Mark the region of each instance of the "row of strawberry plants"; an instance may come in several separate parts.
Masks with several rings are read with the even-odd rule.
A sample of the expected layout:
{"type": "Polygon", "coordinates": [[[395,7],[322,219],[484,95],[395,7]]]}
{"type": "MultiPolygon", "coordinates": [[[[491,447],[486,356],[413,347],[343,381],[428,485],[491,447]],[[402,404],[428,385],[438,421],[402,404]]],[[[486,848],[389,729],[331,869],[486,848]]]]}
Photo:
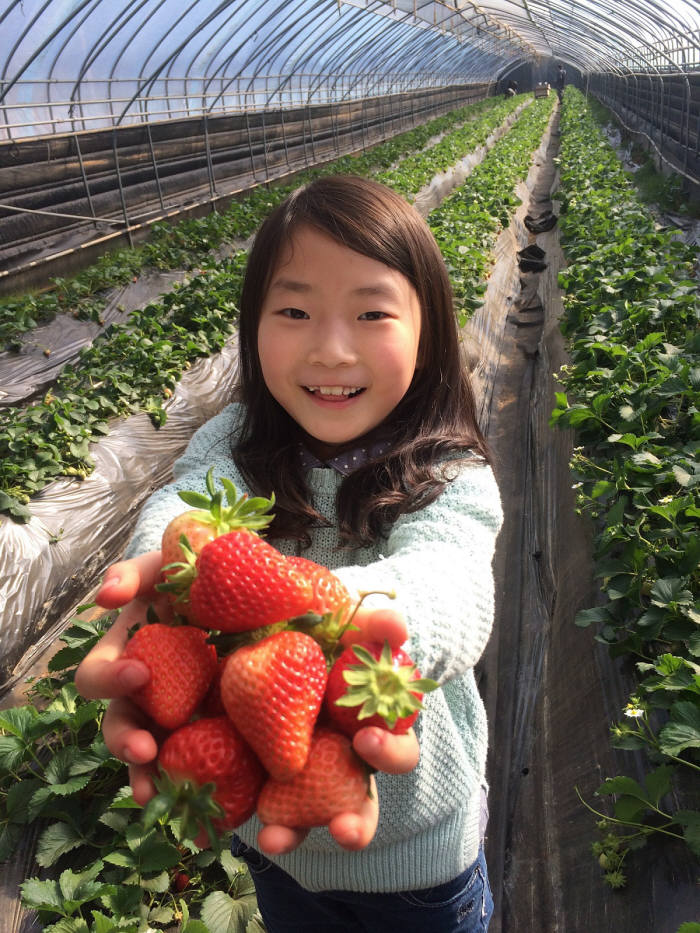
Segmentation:
{"type": "Polygon", "coordinates": [[[498,126],[522,104],[525,98],[521,96],[501,100],[480,117],[471,121],[447,136],[426,152],[417,152],[403,160],[398,170],[391,168],[378,174],[377,180],[389,186],[409,200],[438,174],[446,171],[459,163],[466,153],[470,153],[482,146],[498,126]]]}
{"type": "Polygon", "coordinates": [[[571,462],[580,512],[592,518],[595,530],[594,560],[604,597],[604,604],[581,611],[575,621],[581,626],[597,625],[597,637],[621,661],[631,680],[632,691],[622,719],[612,727],[612,744],[619,749],[644,750],[652,767],[643,784],[626,776],[610,777],[596,793],[616,796],[612,815],[599,814],[602,838],[593,846],[611,886],[625,884],[624,862],[629,850],[644,844],[651,834],[685,840],[691,851],[700,857],[700,811],[675,807],[668,794],[700,771],[700,534],[700,464],[698,457],[700,418],[700,347],[696,249],[688,247],[669,230],[660,228],[637,194],[580,92],[567,88],[561,123],[561,235],[568,266],[560,275],[565,312],[562,324],[571,360],[558,376],[565,391],[558,394],[551,422],[575,429],[579,441],[571,462]]]}
{"type": "MultiPolygon", "coordinates": [[[[104,308],[106,290],[126,284],[145,269],[192,269],[204,263],[214,249],[233,239],[244,239],[252,234],[269,208],[271,192],[263,187],[252,190],[221,212],[213,212],[202,218],[192,218],[173,225],[166,222],[154,223],[149,241],[140,246],[115,250],[102,256],[97,262],[71,279],[54,278],[49,291],[0,299],[0,345],[10,349],[21,349],[20,336],[39,324],[51,320],[57,313],[70,312],[80,319],[100,321],[104,308]]],[[[451,130],[454,126],[477,118],[493,109],[503,109],[499,98],[488,98],[444,115],[414,129],[398,135],[358,156],[345,156],[332,163],[334,171],[364,174],[388,168],[396,161],[424,146],[432,137],[451,130]]],[[[288,186],[279,186],[286,193],[288,186]]]]}
{"type": "Polygon", "coordinates": [[[540,142],[554,107],[554,98],[539,98],[524,110],[508,133],[493,146],[460,187],[428,215],[428,222],[437,240],[448,267],[453,285],[460,322],[464,324],[475,308],[479,306],[492,260],[491,250],[501,229],[507,227],[514,210],[521,203],[515,191],[518,182],[526,177],[533,152],[540,142]]]}
{"type": "MultiPolygon", "coordinates": [[[[164,403],[187,366],[195,359],[218,351],[233,331],[237,318],[238,297],[246,255],[242,250],[229,259],[207,265],[207,270],[149,305],[132,313],[124,325],[111,325],[94,344],[82,350],[75,364],[64,367],[54,387],[43,400],[24,409],[8,408],[3,412],[0,427],[0,511],[22,522],[30,519],[27,502],[57,476],[87,477],[93,467],[88,445],[107,432],[107,419],[146,410],[157,425],[165,421],[164,403]]],[[[267,212],[292,189],[280,186],[269,190],[266,202],[259,202],[261,214],[267,212]]],[[[333,172],[346,168],[358,172],[358,160],[333,164],[333,172]]],[[[397,150],[393,140],[386,146],[394,156],[397,150]]]]}

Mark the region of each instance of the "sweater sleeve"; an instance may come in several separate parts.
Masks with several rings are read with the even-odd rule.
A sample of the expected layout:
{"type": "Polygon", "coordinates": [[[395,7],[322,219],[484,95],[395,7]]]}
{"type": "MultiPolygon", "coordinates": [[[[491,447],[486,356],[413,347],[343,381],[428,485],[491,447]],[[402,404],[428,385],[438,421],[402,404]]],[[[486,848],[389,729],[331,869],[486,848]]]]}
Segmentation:
{"type": "Polygon", "coordinates": [[[396,600],[387,605],[386,597],[369,596],[365,605],[396,609],[406,617],[409,633],[410,652],[424,676],[431,677],[442,683],[462,673],[476,664],[490,636],[494,611],[494,585],[492,567],[495,545],[502,521],[500,497],[492,471],[487,465],[466,462],[437,499],[421,510],[401,517],[392,528],[381,559],[365,566],[343,567],[334,571],[352,591],[379,589],[396,591],[396,600]]]}
{"type": "Polygon", "coordinates": [[[209,468],[213,467],[215,480],[224,477],[232,480],[240,492],[246,491],[242,478],[236,467],[231,454],[232,439],[236,431],[240,417],[240,406],[231,404],[196,430],[184,454],[172,464],[174,481],[154,492],[144,505],[124,556],[128,558],[150,551],[160,549],[163,531],[170,520],[189,508],[177,494],[184,490],[206,493],[206,478],[209,468]]]}

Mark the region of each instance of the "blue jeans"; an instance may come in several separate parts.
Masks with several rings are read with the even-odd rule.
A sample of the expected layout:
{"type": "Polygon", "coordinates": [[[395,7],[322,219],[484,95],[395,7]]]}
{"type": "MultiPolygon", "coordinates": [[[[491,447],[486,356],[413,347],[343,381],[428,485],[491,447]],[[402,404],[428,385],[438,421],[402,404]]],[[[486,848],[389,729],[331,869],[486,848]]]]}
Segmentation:
{"type": "Polygon", "coordinates": [[[366,893],[342,891],[311,892],[303,888],[290,876],[253,848],[249,847],[234,834],[231,848],[232,854],[246,862],[255,885],[259,908],[268,933],[382,933],[486,933],[494,909],[482,847],[476,860],[468,869],[452,880],[432,888],[391,893],[366,893]]]}

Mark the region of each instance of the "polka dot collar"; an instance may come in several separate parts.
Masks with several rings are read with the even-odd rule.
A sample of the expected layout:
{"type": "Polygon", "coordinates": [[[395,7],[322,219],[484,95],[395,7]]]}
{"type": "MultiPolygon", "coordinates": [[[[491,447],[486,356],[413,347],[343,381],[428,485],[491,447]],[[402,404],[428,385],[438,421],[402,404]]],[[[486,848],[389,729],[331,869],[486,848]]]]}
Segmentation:
{"type": "Polygon", "coordinates": [[[358,447],[343,452],[323,462],[301,443],[297,446],[304,470],[315,468],[332,468],[345,477],[371,460],[383,454],[389,447],[388,442],[379,442],[372,445],[358,447]]]}

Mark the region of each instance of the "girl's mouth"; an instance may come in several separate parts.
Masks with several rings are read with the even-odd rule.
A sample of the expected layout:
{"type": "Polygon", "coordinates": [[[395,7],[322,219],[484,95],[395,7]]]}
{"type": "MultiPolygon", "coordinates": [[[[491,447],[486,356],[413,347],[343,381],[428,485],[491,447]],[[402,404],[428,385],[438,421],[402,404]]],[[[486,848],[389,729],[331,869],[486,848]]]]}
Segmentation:
{"type": "Polygon", "coordinates": [[[317,398],[332,401],[343,401],[349,398],[353,398],[365,391],[365,387],[347,386],[304,386],[305,390],[317,398]]]}

